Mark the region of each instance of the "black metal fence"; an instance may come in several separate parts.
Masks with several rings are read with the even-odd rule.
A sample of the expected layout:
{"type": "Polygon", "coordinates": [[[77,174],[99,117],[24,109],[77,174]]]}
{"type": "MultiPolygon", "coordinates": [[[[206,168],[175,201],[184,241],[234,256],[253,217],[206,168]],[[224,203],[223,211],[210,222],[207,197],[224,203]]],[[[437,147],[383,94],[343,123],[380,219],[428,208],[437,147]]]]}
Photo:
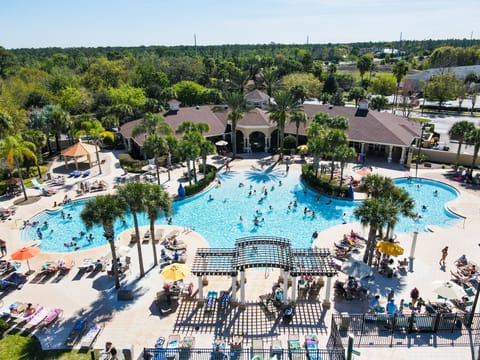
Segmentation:
{"type": "Polygon", "coordinates": [[[296,349],[291,351],[287,349],[276,349],[254,350],[250,348],[237,350],[223,351],[212,351],[212,349],[203,349],[199,348],[181,349],[144,348],[141,359],[150,360],[223,360],[231,359],[234,360],[261,360],[265,359],[288,360],[345,360],[345,352],[340,349],[313,349],[309,350],[303,349],[296,349]]]}
{"type": "Polygon", "coordinates": [[[444,345],[453,346],[466,346],[479,345],[480,333],[480,313],[473,314],[457,313],[418,314],[403,316],[394,316],[386,314],[343,314],[332,314],[332,331],[330,341],[338,342],[338,337],[340,337],[344,346],[348,343],[348,334],[355,336],[355,346],[403,346],[412,344],[412,339],[419,339],[423,335],[423,342],[434,343],[438,346],[444,345]],[[469,320],[473,320],[469,326],[469,320]]]}

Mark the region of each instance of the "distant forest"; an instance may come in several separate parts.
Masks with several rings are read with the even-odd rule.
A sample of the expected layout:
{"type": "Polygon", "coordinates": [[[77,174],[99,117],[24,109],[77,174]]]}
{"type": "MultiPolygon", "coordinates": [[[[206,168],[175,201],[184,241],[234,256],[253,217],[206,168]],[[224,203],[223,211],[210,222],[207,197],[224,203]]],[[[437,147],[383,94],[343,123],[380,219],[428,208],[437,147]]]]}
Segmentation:
{"type": "MultiPolygon", "coordinates": [[[[278,90],[288,90],[299,103],[311,97],[335,105],[342,105],[347,101],[356,102],[362,98],[368,98],[373,109],[381,109],[387,106],[387,96],[399,93],[401,80],[409,73],[433,67],[447,67],[480,64],[480,40],[453,39],[395,42],[369,42],[346,44],[311,44],[297,45],[275,44],[202,46],[159,46],[76,48],[0,49],[0,137],[20,133],[25,129],[47,132],[54,128],[56,137],[65,132],[75,133],[81,130],[82,122],[97,119],[105,129],[111,129],[129,120],[142,117],[148,113],[159,113],[166,109],[168,100],[175,98],[184,106],[211,104],[224,104],[229,93],[243,94],[257,88],[273,98],[278,90]]],[[[472,75],[465,86],[462,82],[455,85],[455,92],[449,91],[454,87],[451,79],[445,79],[446,88],[429,92],[428,97],[441,103],[451,98],[464,98],[477,89],[470,84],[477,84],[480,80],[472,75]]],[[[409,89],[404,89],[409,97],[412,93],[409,89]]]]}

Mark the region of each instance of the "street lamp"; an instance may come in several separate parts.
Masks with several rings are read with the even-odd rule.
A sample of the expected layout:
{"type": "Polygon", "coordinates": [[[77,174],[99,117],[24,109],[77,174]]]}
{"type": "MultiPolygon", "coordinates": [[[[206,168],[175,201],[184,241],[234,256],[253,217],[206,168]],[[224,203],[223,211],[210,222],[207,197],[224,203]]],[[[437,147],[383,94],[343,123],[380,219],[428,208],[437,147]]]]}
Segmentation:
{"type": "Polygon", "coordinates": [[[418,175],[418,168],[420,159],[420,155],[421,149],[423,145],[423,141],[424,131],[428,128],[430,128],[430,125],[424,124],[423,123],[421,131],[421,135],[418,143],[418,147],[416,159],[416,167],[415,176],[417,179],[418,175]]]}

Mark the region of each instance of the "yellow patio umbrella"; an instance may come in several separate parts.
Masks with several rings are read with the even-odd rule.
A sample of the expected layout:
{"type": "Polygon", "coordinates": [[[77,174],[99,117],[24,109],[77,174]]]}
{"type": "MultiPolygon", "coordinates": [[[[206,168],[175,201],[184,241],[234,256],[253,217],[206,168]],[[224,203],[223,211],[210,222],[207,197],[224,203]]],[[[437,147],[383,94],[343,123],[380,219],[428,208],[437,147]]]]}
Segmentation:
{"type": "Polygon", "coordinates": [[[376,248],[382,253],[392,256],[398,256],[403,254],[404,253],[404,249],[402,247],[395,243],[387,241],[381,241],[376,244],[376,248]]]}
{"type": "Polygon", "coordinates": [[[161,276],[167,281],[176,281],[181,280],[188,276],[190,272],[190,268],[187,265],[179,263],[175,263],[165,267],[161,272],[161,276]]]}
{"type": "Polygon", "coordinates": [[[308,146],[306,145],[301,145],[297,147],[297,150],[301,153],[307,153],[308,151],[308,146]]]}

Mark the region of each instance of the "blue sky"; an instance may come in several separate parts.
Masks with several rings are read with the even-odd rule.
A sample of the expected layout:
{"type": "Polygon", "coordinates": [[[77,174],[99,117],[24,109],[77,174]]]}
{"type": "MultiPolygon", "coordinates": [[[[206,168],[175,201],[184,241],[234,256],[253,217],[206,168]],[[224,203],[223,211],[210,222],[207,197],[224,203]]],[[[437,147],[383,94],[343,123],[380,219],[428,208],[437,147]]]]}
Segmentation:
{"type": "Polygon", "coordinates": [[[474,39],[480,37],[480,23],[478,19],[480,0],[264,0],[108,0],[0,0],[0,46],[7,48],[99,46],[180,45],[192,45],[195,33],[198,45],[277,43],[295,44],[306,43],[308,35],[309,43],[329,43],[371,41],[398,41],[401,31],[404,39],[427,39],[470,38],[472,31],[474,39]]]}

